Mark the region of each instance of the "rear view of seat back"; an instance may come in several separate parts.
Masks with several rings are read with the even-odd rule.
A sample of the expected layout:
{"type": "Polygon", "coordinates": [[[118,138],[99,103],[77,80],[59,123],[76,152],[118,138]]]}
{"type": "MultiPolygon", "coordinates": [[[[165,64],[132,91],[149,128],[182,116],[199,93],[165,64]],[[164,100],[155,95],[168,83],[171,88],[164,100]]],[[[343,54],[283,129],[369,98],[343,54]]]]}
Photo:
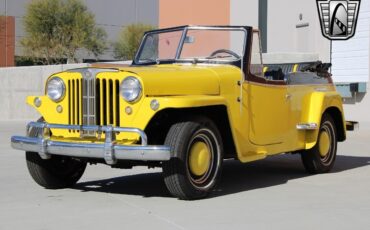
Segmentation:
{"type": "Polygon", "coordinates": [[[301,71],[301,69],[307,66],[311,65],[316,62],[306,62],[304,63],[292,63],[272,64],[265,64],[264,67],[264,75],[267,79],[272,80],[285,80],[285,75],[286,75],[293,72],[301,71]]]}
{"type": "Polygon", "coordinates": [[[267,70],[264,74],[266,79],[271,80],[283,80],[285,79],[285,75],[280,67],[275,67],[272,69],[267,70]]]}

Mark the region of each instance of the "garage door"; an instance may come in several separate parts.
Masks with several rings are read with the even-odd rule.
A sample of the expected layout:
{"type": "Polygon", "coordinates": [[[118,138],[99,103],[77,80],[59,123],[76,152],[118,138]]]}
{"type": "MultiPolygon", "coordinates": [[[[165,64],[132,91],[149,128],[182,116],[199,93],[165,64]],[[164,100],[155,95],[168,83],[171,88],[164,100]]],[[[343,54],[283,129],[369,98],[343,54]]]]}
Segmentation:
{"type": "Polygon", "coordinates": [[[358,19],[356,33],[354,37],[346,41],[332,41],[332,63],[333,65],[332,70],[334,81],[338,83],[365,82],[369,82],[369,39],[370,23],[369,25],[370,17],[370,0],[362,0],[361,3],[359,17],[358,19]]]}

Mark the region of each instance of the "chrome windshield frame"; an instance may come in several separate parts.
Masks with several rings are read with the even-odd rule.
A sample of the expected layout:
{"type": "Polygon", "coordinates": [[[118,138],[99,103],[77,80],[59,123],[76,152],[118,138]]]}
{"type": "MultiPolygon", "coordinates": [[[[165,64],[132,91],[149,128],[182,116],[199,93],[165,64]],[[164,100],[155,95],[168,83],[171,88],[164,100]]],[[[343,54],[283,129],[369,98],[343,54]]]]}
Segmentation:
{"type": "MultiPolygon", "coordinates": [[[[245,60],[246,55],[247,51],[248,39],[248,32],[250,29],[250,27],[240,26],[179,26],[181,27],[176,27],[149,31],[144,33],[144,35],[142,39],[138,50],[133,61],[133,65],[143,65],[148,64],[140,62],[140,56],[143,50],[146,39],[148,35],[163,33],[173,32],[178,31],[182,31],[181,37],[178,45],[176,50],[176,54],[173,60],[174,62],[190,60],[192,59],[180,59],[181,54],[183,47],[188,31],[193,30],[203,30],[234,31],[240,31],[245,33],[243,44],[243,48],[242,55],[240,58],[241,61],[245,60]]],[[[220,62],[226,62],[228,61],[217,60],[220,62]]],[[[157,63],[155,62],[153,61],[153,63],[157,63]]],[[[170,59],[165,59],[168,60],[170,59]]]]}

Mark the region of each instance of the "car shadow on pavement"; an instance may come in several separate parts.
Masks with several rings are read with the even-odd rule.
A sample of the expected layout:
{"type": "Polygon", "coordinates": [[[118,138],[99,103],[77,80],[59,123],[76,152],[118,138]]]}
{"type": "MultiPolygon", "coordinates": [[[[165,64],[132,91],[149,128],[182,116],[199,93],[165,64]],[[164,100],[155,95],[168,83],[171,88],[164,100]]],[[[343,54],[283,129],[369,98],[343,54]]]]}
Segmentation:
{"type": "MultiPolygon", "coordinates": [[[[263,160],[254,162],[247,164],[243,164],[236,161],[226,163],[224,169],[222,178],[219,187],[212,193],[212,197],[221,196],[246,191],[250,191],[256,189],[264,188],[287,183],[290,180],[312,176],[316,176],[306,172],[301,161],[300,154],[295,155],[283,155],[270,157],[263,160]]],[[[338,155],[334,167],[330,173],[339,173],[344,171],[366,166],[370,165],[370,157],[362,157],[338,155]]]]}
{"type": "Polygon", "coordinates": [[[134,195],[146,197],[172,197],[167,190],[162,176],[162,173],[158,172],[153,173],[147,173],[131,175],[100,180],[84,182],[76,184],[72,189],[77,189],[86,192],[99,192],[119,194],[134,195]]]}
{"type": "MultiPolygon", "coordinates": [[[[290,180],[313,176],[305,172],[299,155],[282,155],[267,158],[267,159],[250,163],[244,164],[234,160],[225,160],[221,179],[218,187],[212,193],[210,198],[221,196],[279,185],[285,184],[290,180]]],[[[165,186],[161,173],[155,172],[118,177],[107,179],[79,183],[72,188],[86,192],[98,192],[119,194],[134,195],[146,197],[171,197],[165,186]]],[[[339,173],[344,171],[366,166],[370,165],[370,157],[349,156],[339,155],[338,154],[335,165],[331,173],[339,173]]]]}

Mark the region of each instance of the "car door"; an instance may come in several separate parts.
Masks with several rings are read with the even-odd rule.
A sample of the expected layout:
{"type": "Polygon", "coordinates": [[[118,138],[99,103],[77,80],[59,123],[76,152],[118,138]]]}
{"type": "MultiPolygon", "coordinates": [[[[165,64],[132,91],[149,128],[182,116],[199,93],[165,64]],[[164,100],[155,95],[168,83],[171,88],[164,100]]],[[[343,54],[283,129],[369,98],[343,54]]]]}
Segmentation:
{"type": "Polygon", "coordinates": [[[289,102],[290,98],[287,90],[287,86],[284,80],[266,79],[263,74],[263,67],[261,51],[258,32],[254,32],[253,37],[253,43],[251,53],[251,62],[247,79],[243,84],[243,108],[246,110],[244,114],[246,114],[245,119],[249,119],[249,139],[252,144],[260,146],[281,144],[287,141],[286,139],[288,135],[289,129],[288,123],[289,117],[289,102]]]}
{"type": "Polygon", "coordinates": [[[245,106],[248,110],[249,128],[249,136],[250,142],[256,145],[264,145],[281,144],[285,142],[288,131],[289,131],[288,124],[289,114],[288,116],[289,109],[287,95],[287,90],[285,86],[280,86],[262,85],[251,83],[245,83],[243,86],[244,93],[248,94],[248,100],[245,106]]]}

